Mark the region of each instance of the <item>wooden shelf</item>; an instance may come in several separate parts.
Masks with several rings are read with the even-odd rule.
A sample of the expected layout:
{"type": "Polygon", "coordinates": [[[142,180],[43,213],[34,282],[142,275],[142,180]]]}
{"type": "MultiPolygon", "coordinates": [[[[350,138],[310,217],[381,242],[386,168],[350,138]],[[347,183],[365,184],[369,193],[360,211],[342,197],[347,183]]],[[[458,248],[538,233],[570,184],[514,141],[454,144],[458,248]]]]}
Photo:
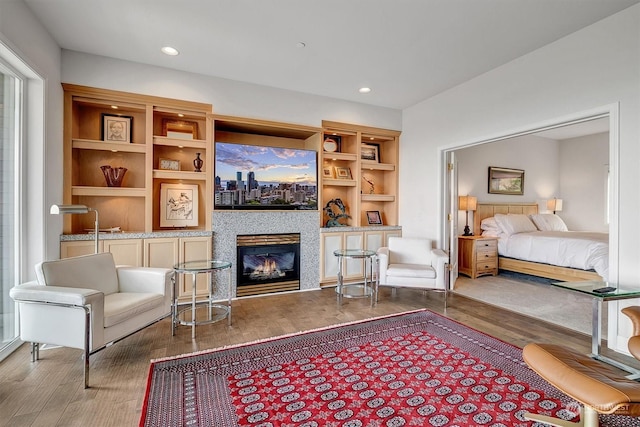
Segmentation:
{"type": "Polygon", "coordinates": [[[203,140],[189,139],[182,139],[170,138],[163,136],[154,136],[153,139],[154,144],[179,148],[196,148],[204,150],[207,146],[207,141],[203,140]]]}
{"type": "Polygon", "coordinates": [[[146,190],[143,188],[111,187],[100,187],[78,186],[72,186],[72,196],[91,196],[114,197],[146,197],[146,190]]]}
{"type": "Polygon", "coordinates": [[[76,149],[95,150],[118,152],[145,153],[147,147],[143,144],[129,143],[107,142],[98,140],[76,139],[72,139],[72,148],[76,149]]]}
{"type": "Polygon", "coordinates": [[[328,152],[324,152],[322,153],[324,161],[325,160],[337,160],[352,161],[356,161],[357,159],[357,154],[351,153],[337,153],[339,152],[332,153],[328,152]]]}
{"type": "Polygon", "coordinates": [[[153,179],[175,179],[201,181],[206,181],[207,176],[205,172],[175,171],[153,169],[153,179]]]}
{"type": "Polygon", "coordinates": [[[373,202],[393,202],[395,201],[395,197],[394,195],[382,194],[363,194],[361,195],[361,199],[362,201],[373,202]]]}
{"type": "Polygon", "coordinates": [[[361,165],[361,169],[364,170],[372,170],[391,171],[395,171],[397,167],[393,164],[381,163],[366,161],[362,161],[361,165]]]}
{"type": "Polygon", "coordinates": [[[341,186],[352,187],[356,186],[356,182],[355,180],[335,179],[323,179],[323,186],[341,186]]]}

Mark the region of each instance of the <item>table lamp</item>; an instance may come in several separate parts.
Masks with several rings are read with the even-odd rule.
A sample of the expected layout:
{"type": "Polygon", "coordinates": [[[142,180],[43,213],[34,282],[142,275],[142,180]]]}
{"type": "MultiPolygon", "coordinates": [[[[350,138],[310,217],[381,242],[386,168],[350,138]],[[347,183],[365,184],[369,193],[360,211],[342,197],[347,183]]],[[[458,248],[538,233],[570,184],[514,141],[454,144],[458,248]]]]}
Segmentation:
{"type": "Polygon", "coordinates": [[[90,208],[84,205],[57,205],[53,204],[50,209],[50,214],[60,215],[65,214],[85,214],[91,211],[95,212],[95,221],[94,225],[95,241],[95,254],[99,253],[99,227],[98,212],[96,209],[90,208]]]}
{"type": "Polygon", "coordinates": [[[555,199],[549,199],[547,202],[547,209],[553,211],[553,214],[556,214],[556,212],[562,211],[563,204],[563,200],[561,199],[553,198],[555,199]]]}
{"type": "Polygon", "coordinates": [[[477,198],[472,196],[466,195],[468,196],[459,196],[458,201],[459,199],[459,210],[462,210],[466,211],[466,224],[464,230],[463,236],[472,236],[468,222],[469,215],[469,211],[475,211],[477,207],[477,198]]]}

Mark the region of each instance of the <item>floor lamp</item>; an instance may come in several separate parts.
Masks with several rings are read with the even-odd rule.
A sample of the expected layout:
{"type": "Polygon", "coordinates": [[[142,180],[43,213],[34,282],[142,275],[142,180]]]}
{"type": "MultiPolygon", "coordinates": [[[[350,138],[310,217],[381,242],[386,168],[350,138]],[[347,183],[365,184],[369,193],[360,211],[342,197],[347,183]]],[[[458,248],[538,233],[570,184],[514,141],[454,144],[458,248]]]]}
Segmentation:
{"type": "Polygon", "coordinates": [[[473,234],[470,230],[469,223],[468,218],[469,220],[469,211],[475,211],[477,208],[477,198],[472,196],[466,195],[468,196],[459,196],[459,210],[463,210],[466,211],[466,224],[464,230],[463,236],[472,236],[473,234]]]}
{"type": "Polygon", "coordinates": [[[50,209],[50,214],[60,215],[65,214],[85,214],[91,211],[95,212],[95,224],[94,228],[95,238],[95,254],[99,253],[99,225],[98,212],[96,209],[90,208],[84,205],[52,205],[50,209]]]}

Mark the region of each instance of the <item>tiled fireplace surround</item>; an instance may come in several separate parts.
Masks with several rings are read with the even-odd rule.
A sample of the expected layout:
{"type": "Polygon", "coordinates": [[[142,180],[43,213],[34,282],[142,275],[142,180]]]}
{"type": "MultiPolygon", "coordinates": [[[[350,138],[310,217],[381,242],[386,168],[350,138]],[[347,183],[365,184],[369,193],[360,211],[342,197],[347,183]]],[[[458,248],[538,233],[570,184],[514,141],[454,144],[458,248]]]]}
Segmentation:
{"type": "MultiPolygon", "coordinates": [[[[237,265],[236,242],[237,235],[295,233],[300,233],[300,290],[319,289],[320,227],[319,229],[320,211],[280,211],[276,212],[262,211],[215,211],[212,218],[213,240],[213,258],[221,260],[229,261],[233,264],[232,277],[232,297],[236,296],[236,287],[235,266],[237,265]]],[[[215,286],[214,299],[224,299],[228,298],[226,286],[215,286]]]]}

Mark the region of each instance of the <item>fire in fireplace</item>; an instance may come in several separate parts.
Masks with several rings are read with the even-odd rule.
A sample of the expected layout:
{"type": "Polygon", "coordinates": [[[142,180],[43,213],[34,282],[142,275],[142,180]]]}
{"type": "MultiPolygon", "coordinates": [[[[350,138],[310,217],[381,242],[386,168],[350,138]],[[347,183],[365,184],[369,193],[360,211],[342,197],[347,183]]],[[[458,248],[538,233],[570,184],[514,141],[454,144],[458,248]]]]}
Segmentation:
{"type": "Polygon", "coordinates": [[[237,274],[236,279],[237,287],[236,296],[244,296],[293,290],[298,290],[300,286],[300,233],[288,234],[237,235],[237,274]]]}

